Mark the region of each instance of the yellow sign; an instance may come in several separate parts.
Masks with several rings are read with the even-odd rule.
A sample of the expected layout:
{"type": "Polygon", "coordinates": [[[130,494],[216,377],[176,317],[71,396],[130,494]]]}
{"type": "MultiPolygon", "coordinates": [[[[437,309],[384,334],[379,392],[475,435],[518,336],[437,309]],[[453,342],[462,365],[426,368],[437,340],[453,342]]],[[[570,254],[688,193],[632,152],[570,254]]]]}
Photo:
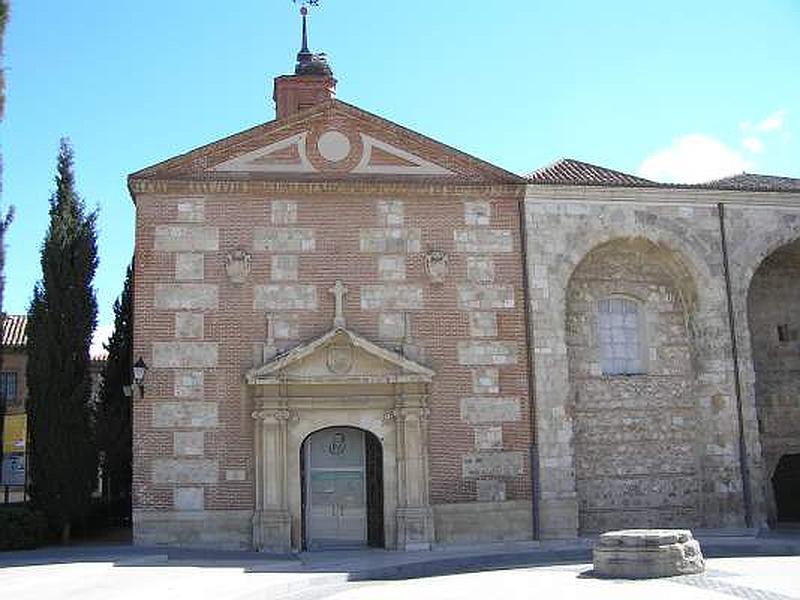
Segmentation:
{"type": "Polygon", "coordinates": [[[26,450],[27,428],[27,422],[25,413],[20,415],[6,415],[5,418],[3,432],[3,453],[24,453],[26,450]]]}

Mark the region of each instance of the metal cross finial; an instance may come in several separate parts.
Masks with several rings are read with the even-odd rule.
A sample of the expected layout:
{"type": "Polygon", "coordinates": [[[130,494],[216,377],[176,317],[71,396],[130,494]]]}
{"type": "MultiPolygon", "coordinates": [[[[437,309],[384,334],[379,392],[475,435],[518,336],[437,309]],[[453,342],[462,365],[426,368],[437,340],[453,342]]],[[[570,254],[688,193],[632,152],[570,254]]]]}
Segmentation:
{"type": "Polygon", "coordinates": [[[335,307],[334,328],[346,328],[346,322],[344,314],[344,297],[347,293],[348,289],[341,280],[337,279],[333,287],[328,290],[335,297],[335,307]]]}
{"type": "Polygon", "coordinates": [[[300,54],[303,55],[310,55],[310,52],[308,48],[308,39],[306,18],[308,13],[308,6],[318,7],[320,0],[292,0],[294,4],[301,4],[300,13],[302,16],[302,38],[300,54]]]}

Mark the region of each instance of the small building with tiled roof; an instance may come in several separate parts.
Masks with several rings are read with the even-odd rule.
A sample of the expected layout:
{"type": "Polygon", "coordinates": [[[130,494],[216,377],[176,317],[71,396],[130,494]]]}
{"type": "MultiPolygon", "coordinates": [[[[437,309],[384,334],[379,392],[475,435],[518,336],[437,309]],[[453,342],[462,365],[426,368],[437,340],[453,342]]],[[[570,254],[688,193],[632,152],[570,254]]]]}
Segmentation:
{"type": "MultiPolygon", "coordinates": [[[[23,499],[25,455],[27,441],[26,414],[27,384],[26,374],[27,364],[27,330],[28,317],[24,314],[4,314],[2,320],[0,352],[2,356],[0,367],[0,416],[4,421],[2,432],[3,458],[0,473],[0,503],[5,496],[5,486],[9,487],[9,501],[19,501],[23,499]]],[[[93,348],[90,357],[90,375],[92,382],[93,399],[99,391],[99,386],[107,357],[106,350],[93,348]]]]}

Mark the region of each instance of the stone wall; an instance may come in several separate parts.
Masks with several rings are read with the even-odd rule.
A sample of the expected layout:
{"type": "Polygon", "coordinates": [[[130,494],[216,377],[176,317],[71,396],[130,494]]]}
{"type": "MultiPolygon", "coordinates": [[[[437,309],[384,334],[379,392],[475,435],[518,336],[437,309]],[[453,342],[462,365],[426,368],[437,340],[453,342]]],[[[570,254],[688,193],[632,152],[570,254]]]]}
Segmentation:
{"type": "MultiPolygon", "coordinates": [[[[796,241],[778,249],[765,259],[753,277],[750,287],[748,301],[748,314],[755,374],[755,397],[763,451],[766,477],[769,479],[782,455],[800,452],[800,402],[797,397],[800,386],[800,241],[796,241]]],[[[770,517],[775,518],[774,505],[770,504],[770,517]]],[[[768,498],[772,488],[767,481],[768,498]]]]}
{"type": "Polygon", "coordinates": [[[567,292],[567,347],[572,398],[568,408],[574,420],[575,474],[579,508],[579,530],[588,533],[614,529],[674,526],[695,527],[700,524],[700,487],[698,447],[699,398],[695,396],[693,360],[688,328],[695,292],[693,283],[667,250],[641,238],[627,238],[610,242],[591,251],[573,272],[567,292]],[[603,371],[597,305],[603,300],[621,295],[639,306],[639,347],[642,365],[641,373],[609,375],[603,371]]]}
{"type": "MultiPolygon", "coordinates": [[[[583,188],[576,186],[529,186],[526,198],[527,250],[539,464],[541,537],[563,537],[576,534],[581,526],[593,529],[606,526],[602,518],[579,523],[579,491],[584,506],[607,507],[625,497],[631,506],[651,507],[645,522],[656,518],[663,526],[689,522],[704,527],[737,527],[744,524],[736,397],[717,203],[721,195],[695,191],[634,188],[583,188]],[[653,327],[663,334],[660,345],[648,349],[660,370],[637,386],[637,380],[605,381],[591,370],[594,361],[590,346],[579,352],[575,337],[574,367],[568,359],[568,306],[568,292],[574,271],[594,249],[618,240],[641,240],[644,248],[656,248],[671,259],[657,261],[661,273],[654,278],[637,254],[621,261],[627,275],[612,268],[607,272],[622,275],[620,293],[633,285],[655,307],[653,327]],[[651,444],[646,455],[658,460],[647,468],[661,473],[669,469],[669,476],[650,481],[626,479],[635,460],[624,450],[627,439],[644,448],[651,444]],[[643,418],[623,423],[624,414],[612,417],[608,409],[628,411],[645,399],[643,418]],[[608,469],[593,488],[588,478],[595,467],[608,469]],[[669,416],[669,424],[656,416],[655,406],[663,406],[669,416]],[[598,413],[589,415],[590,401],[601,399],[598,413]],[[675,295],[682,290],[696,289],[695,298],[683,291],[683,299],[675,295]],[[596,447],[600,455],[584,461],[596,447]],[[649,291],[659,278],[663,283],[649,291]]],[[[591,324],[578,316],[582,293],[579,285],[574,296],[578,328],[591,335],[591,324]]],[[[608,293],[615,287],[613,276],[597,279],[597,288],[608,293]]],[[[760,453],[757,436],[748,438],[748,461],[760,453]]]]}
{"type": "MultiPolygon", "coordinates": [[[[800,205],[797,194],[755,194],[739,192],[726,194],[725,216],[730,260],[731,283],[742,390],[746,442],[748,450],[748,463],[751,473],[751,492],[754,503],[754,526],[767,526],[766,517],[775,514],[770,480],[777,461],[777,449],[768,452],[770,456],[764,456],[760,445],[768,443],[766,435],[760,433],[757,407],[755,358],[753,352],[754,336],[749,325],[751,321],[748,300],[753,290],[752,283],[757,272],[765,260],[777,250],[800,239],[800,205]]],[[[795,307],[798,300],[796,295],[790,305],[795,307]]]]}
{"type": "Polygon", "coordinates": [[[516,501],[478,502],[439,505],[434,507],[434,515],[437,544],[444,546],[450,545],[529,540],[531,528],[531,505],[529,501],[517,500],[516,501]]]}

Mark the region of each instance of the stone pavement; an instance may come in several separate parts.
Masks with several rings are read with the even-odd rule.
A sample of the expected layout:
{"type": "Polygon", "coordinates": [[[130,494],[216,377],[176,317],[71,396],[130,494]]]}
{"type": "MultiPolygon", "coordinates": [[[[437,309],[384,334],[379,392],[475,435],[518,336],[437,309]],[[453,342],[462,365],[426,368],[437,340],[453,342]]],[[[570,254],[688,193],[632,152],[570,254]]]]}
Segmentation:
{"type": "Polygon", "coordinates": [[[441,549],[429,552],[410,553],[379,551],[304,553],[286,558],[247,552],[223,552],[123,546],[85,546],[0,554],[0,597],[16,600],[64,599],[68,600],[157,599],[313,600],[320,599],[353,600],[406,598],[446,600],[460,598],[514,599],[551,594],[557,597],[640,598],[646,596],[715,599],[736,597],[757,600],[800,599],[800,532],[764,537],[699,537],[709,561],[706,574],[647,581],[602,580],[591,577],[591,541],[527,543],[441,549]]]}

